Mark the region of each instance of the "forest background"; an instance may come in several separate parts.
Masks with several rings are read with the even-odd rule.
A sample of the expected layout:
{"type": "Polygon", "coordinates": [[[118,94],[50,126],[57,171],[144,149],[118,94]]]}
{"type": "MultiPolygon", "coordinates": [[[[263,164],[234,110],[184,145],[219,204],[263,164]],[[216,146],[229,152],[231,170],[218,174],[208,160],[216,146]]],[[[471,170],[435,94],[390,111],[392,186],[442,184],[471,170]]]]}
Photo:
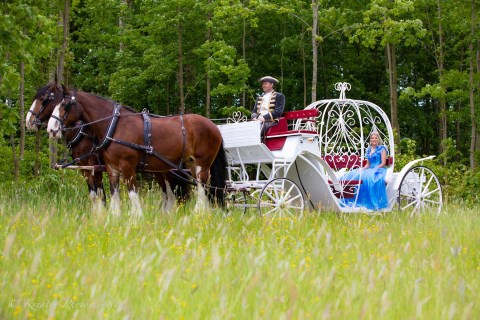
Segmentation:
{"type": "Polygon", "coordinates": [[[46,132],[29,133],[25,131],[25,115],[38,88],[56,79],[67,86],[109,97],[138,110],[146,109],[157,114],[199,113],[213,119],[225,118],[235,110],[249,112],[260,90],[258,79],[268,74],[281,80],[277,90],[287,95],[286,110],[302,109],[312,101],[339,97],[332,84],[348,81],[352,86],[346,97],[370,101],[382,107],[389,115],[396,134],[398,166],[417,156],[434,154],[439,156],[431,165],[439,176],[449,199],[454,199],[466,204],[477,204],[480,185],[480,133],[478,128],[480,108],[480,1],[409,0],[320,1],[222,0],[0,0],[0,184],[17,188],[40,183],[50,188],[61,181],[51,166],[65,152],[48,143],[46,132]]]}

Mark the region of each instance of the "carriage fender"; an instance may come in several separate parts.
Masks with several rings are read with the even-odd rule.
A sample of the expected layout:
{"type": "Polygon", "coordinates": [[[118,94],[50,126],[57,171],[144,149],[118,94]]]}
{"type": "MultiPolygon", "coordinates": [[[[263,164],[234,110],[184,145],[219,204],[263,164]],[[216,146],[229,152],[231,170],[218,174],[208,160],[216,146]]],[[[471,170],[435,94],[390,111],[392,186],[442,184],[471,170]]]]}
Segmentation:
{"type": "Polygon", "coordinates": [[[407,172],[409,170],[416,164],[420,162],[421,162],[435,158],[435,156],[433,155],[428,157],[414,160],[405,165],[399,173],[397,177],[393,186],[394,191],[395,190],[398,190],[401,182],[403,178],[407,172]]]}
{"type": "MultiPolygon", "coordinates": [[[[311,159],[314,160],[318,161],[318,163],[322,166],[331,182],[331,184],[334,188],[336,191],[340,191],[341,187],[339,181],[335,172],[328,164],[326,161],[316,154],[313,153],[308,151],[302,151],[301,153],[297,154],[297,158],[299,156],[304,157],[306,156],[311,159]]],[[[291,162],[294,163],[295,161],[291,162]]]]}

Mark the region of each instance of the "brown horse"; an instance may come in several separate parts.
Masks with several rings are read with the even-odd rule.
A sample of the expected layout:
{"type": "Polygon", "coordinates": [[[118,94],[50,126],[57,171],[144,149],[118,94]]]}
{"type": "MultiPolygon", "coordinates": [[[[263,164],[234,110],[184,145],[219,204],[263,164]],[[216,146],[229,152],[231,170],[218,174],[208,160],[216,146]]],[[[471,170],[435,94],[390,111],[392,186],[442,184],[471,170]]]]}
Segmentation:
{"type": "Polygon", "coordinates": [[[205,190],[203,186],[207,186],[208,195],[211,201],[220,205],[224,206],[224,196],[226,163],[221,134],[216,125],[208,119],[199,115],[192,114],[170,117],[151,117],[144,113],[137,113],[126,107],[121,106],[101,97],[83,92],[73,92],[56,107],[49,121],[47,129],[51,138],[61,137],[61,126],[67,131],[75,128],[75,123],[80,120],[86,123],[95,136],[100,142],[95,151],[99,153],[105,162],[112,194],[111,209],[114,214],[120,214],[120,202],[118,190],[120,174],[124,176],[132,205],[131,209],[134,215],[141,215],[142,211],[137,192],[135,169],[139,163],[143,162],[145,171],[163,175],[169,173],[172,169],[184,172],[189,169],[197,183],[198,195],[196,210],[206,207],[205,190]]]}
{"type": "MultiPolygon", "coordinates": [[[[65,134],[71,153],[72,159],[79,159],[74,163],[80,166],[94,168],[94,170],[81,170],[87,184],[91,201],[94,206],[98,203],[97,198],[100,197],[105,205],[106,201],[106,195],[104,190],[102,168],[104,168],[104,160],[97,154],[92,154],[91,152],[97,142],[91,131],[88,127],[82,126],[77,122],[75,130],[70,130],[65,134]]],[[[34,97],[32,105],[26,117],[26,125],[28,130],[36,130],[49,119],[54,109],[63,99],[68,90],[63,85],[59,85],[55,83],[50,83],[38,89],[34,97]]],[[[183,201],[188,199],[190,187],[188,183],[172,174],[166,175],[154,175],[162,189],[164,196],[163,210],[167,211],[170,210],[174,203],[176,198],[183,201]]]]}
{"type": "MultiPolygon", "coordinates": [[[[33,102],[26,116],[26,126],[28,130],[36,130],[49,119],[55,107],[62,101],[67,90],[64,86],[56,83],[50,83],[38,89],[33,99],[33,102]]],[[[79,128],[66,133],[66,138],[73,158],[75,159],[89,153],[93,149],[94,141],[88,129],[82,129],[80,125],[79,128]]],[[[102,173],[89,170],[82,170],[82,173],[86,180],[92,204],[95,204],[99,196],[105,204],[105,196],[102,173]]],[[[101,158],[93,154],[78,161],[78,165],[83,166],[90,166],[96,168],[100,168],[103,163],[101,158]]]]}

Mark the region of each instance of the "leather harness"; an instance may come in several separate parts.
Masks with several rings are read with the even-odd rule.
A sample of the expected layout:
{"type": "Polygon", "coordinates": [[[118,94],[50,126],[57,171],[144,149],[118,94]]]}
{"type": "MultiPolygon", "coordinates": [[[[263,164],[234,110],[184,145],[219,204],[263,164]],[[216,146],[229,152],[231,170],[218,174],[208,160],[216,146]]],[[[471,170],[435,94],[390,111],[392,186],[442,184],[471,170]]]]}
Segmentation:
{"type": "MultiPolygon", "coordinates": [[[[112,141],[118,144],[126,146],[136,150],[143,151],[142,156],[137,166],[138,170],[143,171],[148,165],[146,158],[147,155],[152,155],[177,170],[183,170],[184,164],[183,160],[185,153],[186,130],[185,129],[183,116],[181,114],[180,116],[182,131],[182,153],[179,164],[176,164],[155,151],[152,145],[151,122],[151,118],[147,111],[143,110],[141,114],[144,122],[144,144],[140,145],[135,143],[114,139],[113,135],[116,129],[120,113],[121,105],[115,102],[112,117],[112,119],[108,127],[107,132],[103,140],[98,146],[94,146],[90,152],[82,155],[70,162],[61,166],[61,168],[65,168],[69,166],[77,163],[93,154],[98,155],[99,152],[107,147],[112,141]]],[[[89,123],[85,124],[82,123],[81,128],[89,125],[89,123]]],[[[63,122],[61,119],[56,119],[59,120],[63,122]]]]}

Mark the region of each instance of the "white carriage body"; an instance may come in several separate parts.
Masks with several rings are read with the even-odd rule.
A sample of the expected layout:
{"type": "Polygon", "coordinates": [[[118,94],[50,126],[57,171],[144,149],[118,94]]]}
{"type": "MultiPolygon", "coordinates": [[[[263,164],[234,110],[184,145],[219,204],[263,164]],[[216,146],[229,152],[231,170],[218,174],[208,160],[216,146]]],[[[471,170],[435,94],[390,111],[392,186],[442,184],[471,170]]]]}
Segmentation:
{"type": "Polygon", "coordinates": [[[432,173],[428,178],[421,172],[412,171],[413,166],[435,156],[419,159],[411,162],[398,173],[394,172],[395,157],[393,131],[387,115],[380,107],[368,101],[347,99],[344,92],[351,87],[346,83],[340,83],[335,86],[340,92],[339,99],[320,100],[309,105],[302,111],[288,112],[275,128],[283,127],[272,134],[267,134],[265,144],[260,141],[261,124],[257,121],[246,121],[245,117],[236,116],[233,123],[218,125],[224,140],[224,147],[227,154],[229,179],[228,184],[233,189],[246,188],[259,189],[274,178],[285,178],[294,182],[299,188],[308,207],[319,210],[326,209],[338,212],[357,212],[370,211],[357,205],[358,192],[362,186],[362,171],[357,169],[358,175],[347,181],[345,173],[363,166],[366,151],[373,131],[378,132],[388,152],[387,169],[385,182],[389,206],[381,211],[391,211],[400,199],[399,190],[413,194],[410,201],[416,206],[433,193],[439,192],[439,196],[434,200],[426,199],[441,208],[442,198],[441,190],[437,177],[432,173]],[[250,172],[246,165],[255,166],[255,173],[250,172]],[[431,190],[431,184],[439,185],[436,189],[431,190]],[[293,120],[288,126],[286,119],[293,120]],[[304,112],[300,116],[291,114],[304,112]]]}

